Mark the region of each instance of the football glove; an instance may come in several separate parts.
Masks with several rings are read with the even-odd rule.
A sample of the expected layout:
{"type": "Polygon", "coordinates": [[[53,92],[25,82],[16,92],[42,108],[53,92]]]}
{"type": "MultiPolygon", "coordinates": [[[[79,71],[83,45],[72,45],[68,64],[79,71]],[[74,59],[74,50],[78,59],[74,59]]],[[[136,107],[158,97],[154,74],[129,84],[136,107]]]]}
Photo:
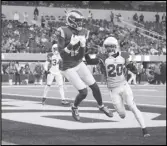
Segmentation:
{"type": "Polygon", "coordinates": [[[76,35],[72,35],[71,38],[70,44],[74,46],[75,45],[80,41],[80,38],[76,35]]]}
{"type": "Polygon", "coordinates": [[[86,40],[85,36],[79,36],[80,44],[81,47],[85,47],[86,45],[86,40]]]}

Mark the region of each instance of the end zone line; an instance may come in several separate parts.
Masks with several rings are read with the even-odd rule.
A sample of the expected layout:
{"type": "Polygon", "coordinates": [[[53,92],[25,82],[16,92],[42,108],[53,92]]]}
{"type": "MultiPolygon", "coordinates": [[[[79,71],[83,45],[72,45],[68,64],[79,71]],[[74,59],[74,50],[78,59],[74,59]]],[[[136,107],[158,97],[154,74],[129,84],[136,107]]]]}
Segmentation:
{"type": "MultiPolygon", "coordinates": [[[[12,86],[8,85],[2,85],[2,87],[8,88],[13,87],[17,87],[15,88],[20,87],[43,87],[46,85],[42,84],[44,85],[10,85],[12,86]]],[[[150,87],[166,87],[166,85],[129,85],[132,87],[147,87],[145,86],[150,87]]],[[[106,87],[107,89],[107,85],[103,85],[99,84],[98,83],[99,87],[106,87]]],[[[68,87],[69,85],[69,87],[73,87],[73,85],[69,84],[67,84],[63,85],[68,87]]],[[[53,84],[52,87],[57,86],[59,85],[53,84]]]]}
{"type": "MultiPolygon", "coordinates": [[[[17,96],[27,97],[38,98],[42,98],[42,96],[32,95],[28,95],[14,94],[6,93],[2,93],[2,95],[17,96]]],[[[167,107],[164,105],[160,105],[146,104],[138,104],[136,103],[137,106],[150,107],[165,108],[167,107]]],[[[49,99],[60,99],[62,98],[54,97],[46,97],[49,99]]],[[[84,101],[91,102],[95,102],[97,101],[93,100],[86,99],[84,101]]],[[[113,103],[110,101],[103,101],[103,103],[113,103]]],[[[73,99],[67,99],[70,100],[75,100],[73,99]]]]}
{"type": "Polygon", "coordinates": [[[3,141],[2,142],[1,144],[4,145],[19,145],[17,144],[11,143],[3,141]]]}
{"type": "MultiPolygon", "coordinates": [[[[146,97],[147,98],[147,97],[150,98],[150,96],[146,96],[146,94],[135,94],[135,96],[139,96],[139,97],[146,97]]],[[[41,91],[42,90],[37,88],[36,90],[35,88],[30,88],[25,90],[29,90],[29,91],[41,91]]],[[[109,92],[104,92],[109,90],[103,90],[103,89],[101,91],[103,91],[103,92],[101,92],[103,95],[109,95],[109,92]]],[[[157,98],[158,97],[158,98],[165,98],[165,96],[154,96],[154,93],[151,98],[154,97],[157,98]]],[[[67,91],[67,89],[65,89],[65,92],[70,92],[71,93],[71,92],[76,92],[74,90],[69,90],[67,91]]],[[[55,90],[50,89],[50,92],[55,92],[55,91],[59,91],[57,89],[55,90]]],[[[11,88],[11,89],[17,89],[20,90],[22,87],[19,88],[11,88]]],[[[91,89],[88,89],[88,90],[91,90],[91,89]]],[[[151,92],[150,90],[149,92],[151,92]]],[[[133,90],[135,90],[133,89],[133,90]]],[[[77,90],[76,91],[77,91],[77,90]]],[[[139,91],[140,92],[140,91],[139,91]]]]}

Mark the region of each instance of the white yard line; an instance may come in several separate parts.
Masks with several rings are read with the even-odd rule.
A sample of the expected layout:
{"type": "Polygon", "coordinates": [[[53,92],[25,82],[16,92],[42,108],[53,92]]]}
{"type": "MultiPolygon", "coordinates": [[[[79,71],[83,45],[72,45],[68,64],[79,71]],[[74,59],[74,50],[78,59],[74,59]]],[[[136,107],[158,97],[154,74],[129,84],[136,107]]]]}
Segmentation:
{"type": "Polygon", "coordinates": [[[19,145],[17,144],[11,143],[3,141],[2,140],[2,145],[19,145]]]}
{"type": "MultiPolygon", "coordinates": [[[[17,96],[27,97],[38,98],[42,98],[42,96],[31,95],[27,95],[15,94],[6,93],[2,93],[2,95],[17,96]]],[[[149,107],[153,107],[166,108],[166,105],[161,105],[147,104],[142,104],[138,103],[140,104],[135,104],[139,106],[149,107]]],[[[47,97],[50,99],[62,99],[59,97],[47,97]]],[[[84,101],[93,102],[97,102],[94,100],[85,99],[84,101]]],[[[110,101],[104,101],[104,103],[113,103],[110,101]]],[[[72,99],[68,99],[70,100],[74,100],[74,98],[72,99]]]]}
{"type": "MultiPolygon", "coordinates": [[[[149,95],[144,94],[135,94],[136,97],[146,97],[146,98],[151,96],[152,97],[161,98],[165,98],[165,94],[164,96],[160,96],[154,95],[156,96],[152,95],[147,94],[149,95]]],[[[32,89],[25,89],[31,91],[31,90],[34,91],[32,90],[39,91],[43,92],[43,90],[39,89],[34,89],[30,88],[32,89]]],[[[103,95],[109,95],[109,94],[108,90],[104,90],[107,92],[102,92],[103,95]]],[[[65,89],[65,92],[69,92],[71,93],[76,91],[73,90],[69,90],[67,91],[67,89],[65,89]]],[[[54,92],[59,90],[57,89],[53,89],[55,90],[50,89],[49,92],[54,92]]],[[[19,88],[14,88],[15,91],[17,89],[20,90],[20,88],[23,88],[21,87],[19,88]]],[[[103,91],[103,89],[100,90],[103,91]]],[[[3,93],[3,88],[2,91],[3,93]]],[[[141,91],[139,92],[141,93],[141,91]]],[[[11,87],[11,89],[12,89],[12,88],[11,87]]],[[[132,88],[132,90],[133,90],[133,89],[132,88]]]]}
{"type": "MultiPolygon", "coordinates": [[[[8,88],[13,87],[17,87],[15,88],[20,87],[26,87],[24,88],[29,87],[42,87],[46,86],[44,84],[42,85],[10,85],[12,86],[8,85],[3,85],[2,83],[2,87],[6,87],[6,88],[10,87],[8,88]]],[[[132,87],[166,87],[166,85],[129,85],[132,87]]],[[[107,85],[103,85],[99,84],[98,83],[99,87],[106,87],[107,89],[107,85]]],[[[69,84],[65,84],[65,86],[73,87],[73,85],[72,85],[68,83],[69,84]]],[[[58,86],[54,84],[51,86],[55,87],[53,86],[58,86]]]]}

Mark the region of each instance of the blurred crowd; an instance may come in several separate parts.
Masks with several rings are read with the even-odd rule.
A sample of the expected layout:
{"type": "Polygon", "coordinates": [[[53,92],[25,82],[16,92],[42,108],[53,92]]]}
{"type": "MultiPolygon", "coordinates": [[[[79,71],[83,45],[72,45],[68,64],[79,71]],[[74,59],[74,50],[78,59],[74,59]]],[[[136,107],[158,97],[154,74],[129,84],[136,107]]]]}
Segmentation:
{"type": "MultiPolygon", "coordinates": [[[[56,36],[58,27],[66,25],[65,17],[61,17],[55,18],[55,16],[47,16],[49,15],[39,17],[39,13],[38,7],[42,6],[51,7],[63,7],[67,8],[74,7],[80,8],[99,9],[135,10],[165,12],[166,7],[165,7],[159,3],[156,3],[156,7],[152,6],[139,6],[137,7],[132,4],[136,3],[132,1],[125,2],[121,1],[116,2],[112,1],[71,1],[64,3],[64,1],[2,1],[2,5],[32,6],[36,6],[34,10],[34,17],[31,24],[28,21],[28,14],[25,12],[23,15],[25,20],[20,20],[20,14],[16,11],[13,16],[13,20],[8,20],[4,14],[1,14],[2,22],[1,20],[2,33],[1,37],[2,37],[1,49],[2,53],[46,53],[51,51],[52,42],[57,40],[56,36]],[[37,23],[37,20],[41,20],[40,24],[37,23]]],[[[133,18],[136,28],[134,29],[126,27],[127,26],[122,27],[114,23],[116,17],[119,19],[112,11],[110,16],[111,20],[100,19],[94,19],[90,10],[88,18],[83,20],[84,27],[90,30],[89,37],[87,45],[87,49],[90,54],[98,54],[103,52],[102,44],[106,37],[110,36],[114,36],[119,40],[120,46],[122,51],[126,51],[133,55],[166,55],[166,39],[162,38],[166,35],[166,12],[161,19],[158,13],[155,16],[155,21],[148,21],[144,19],[144,16],[141,12],[141,15],[134,14],[133,18]],[[161,39],[155,39],[146,36],[148,32],[144,32],[146,35],[143,35],[137,27],[139,27],[154,33],[155,34],[162,36],[161,39]]],[[[11,62],[8,64],[3,64],[1,68],[1,73],[9,75],[9,84],[13,84],[11,80],[15,80],[15,84],[23,84],[20,78],[21,74],[25,76],[24,82],[26,85],[29,81],[29,76],[32,75],[35,77],[35,84],[39,83],[42,84],[42,79],[45,74],[41,62],[21,65],[17,62],[11,62]]],[[[127,79],[130,84],[140,83],[142,74],[147,76],[147,81],[152,84],[158,84],[166,82],[166,64],[162,63],[146,67],[141,63],[130,63],[128,68],[127,79]]],[[[101,74],[101,83],[105,82],[105,74],[100,65],[91,67],[91,72],[95,75],[101,74]]]]}
{"type": "Polygon", "coordinates": [[[155,21],[148,21],[144,19],[144,15],[141,13],[138,17],[138,14],[136,13],[134,14],[133,19],[137,27],[138,26],[139,26],[153,32],[155,32],[163,36],[166,36],[166,14],[164,13],[160,19],[160,16],[158,12],[155,14],[155,21]]]}
{"type": "MultiPolygon", "coordinates": [[[[57,28],[61,26],[65,26],[65,19],[61,17],[55,20],[50,18],[49,21],[46,17],[42,16],[41,23],[40,25],[34,24],[29,24],[25,21],[21,22],[18,20],[12,20],[2,19],[2,53],[45,53],[50,52],[51,47],[53,40],[57,41],[56,35],[57,31],[57,28]]],[[[104,19],[95,19],[91,18],[84,19],[84,27],[90,30],[87,48],[93,50],[97,52],[102,45],[105,38],[109,36],[115,36],[119,40],[122,51],[127,51],[131,54],[138,55],[138,54],[143,55],[166,55],[166,40],[164,39],[161,40],[157,39],[153,39],[143,35],[136,29],[130,29],[127,27],[121,27],[115,24],[112,20],[108,21],[104,19]]],[[[156,22],[150,22],[150,24],[154,24],[156,22]]],[[[156,28],[160,31],[159,27],[156,28]]],[[[166,24],[164,29],[166,30],[166,24]]],[[[160,23],[157,24],[161,25],[160,23]]]]}
{"type": "MultiPolygon", "coordinates": [[[[43,85],[43,80],[47,79],[46,78],[47,74],[44,69],[43,63],[39,62],[35,63],[25,63],[21,64],[20,65],[18,61],[14,62],[4,63],[1,66],[1,74],[4,75],[8,75],[9,79],[9,84],[12,85],[14,81],[15,85],[20,84],[26,84],[31,83],[43,85]],[[31,75],[31,80],[30,78],[31,75]]],[[[156,85],[162,84],[166,84],[166,62],[154,63],[147,65],[141,62],[135,63],[137,62],[130,62],[127,67],[127,71],[126,71],[125,75],[129,84],[134,84],[132,85],[140,84],[144,81],[150,84],[158,84],[156,85]]],[[[88,66],[93,75],[100,75],[100,80],[101,84],[106,84],[106,75],[101,64],[100,64],[92,66],[88,66]]]]}
{"type": "Polygon", "coordinates": [[[162,0],[161,2],[157,1],[150,1],[152,2],[146,1],[140,1],[142,2],[134,1],[64,1],[66,2],[62,1],[2,1],[2,5],[7,5],[28,6],[33,6],[50,7],[60,7],[65,8],[69,7],[74,8],[81,8],[98,9],[115,9],[119,10],[142,11],[154,11],[165,12],[166,10],[166,2],[165,4],[162,0]]]}
{"type": "MultiPolygon", "coordinates": [[[[2,44],[1,42],[2,53],[46,53],[51,51],[51,47],[53,40],[57,41],[56,35],[56,31],[58,27],[66,25],[65,16],[56,18],[54,16],[42,15],[39,19],[39,13],[38,6],[55,7],[64,7],[68,8],[73,7],[80,8],[85,6],[87,8],[92,8],[105,9],[110,8],[125,10],[133,10],[137,7],[134,7],[135,2],[129,1],[125,3],[121,1],[120,2],[108,1],[101,1],[97,2],[89,1],[72,1],[64,3],[64,1],[25,1],[3,1],[2,4],[5,5],[36,6],[34,10],[34,17],[31,24],[28,21],[28,14],[25,12],[23,15],[25,20],[20,20],[20,14],[16,11],[13,15],[13,20],[9,20],[5,18],[4,14],[1,15],[2,19],[2,44]],[[41,20],[40,24],[37,24],[38,20],[41,20]]],[[[130,29],[127,27],[121,27],[113,22],[115,17],[121,17],[121,15],[115,15],[111,10],[110,21],[103,19],[94,19],[92,14],[89,9],[89,14],[88,19],[84,19],[84,27],[90,30],[90,34],[87,46],[87,48],[91,50],[92,54],[98,53],[102,45],[105,38],[109,36],[115,36],[119,41],[122,51],[128,51],[132,55],[166,55],[166,36],[165,39],[162,37],[166,35],[166,13],[164,13],[161,19],[158,13],[155,16],[155,21],[148,21],[144,19],[144,15],[142,13],[139,17],[136,12],[136,14],[134,14],[133,19],[136,25],[136,29],[130,29]],[[147,33],[148,32],[144,32],[146,35],[142,35],[142,34],[137,27],[143,28],[149,31],[153,31],[157,34],[162,36],[161,39],[154,39],[151,37],[147,37],[147,33]]],[[[163,7],[160,8],[163,9],[163,7]]]]}
{"type": "Polygon", "coordinates": [[[12,85],[13,83],[14,82],[16,86],[18,82],[19,85],[24,84],[32,83],[32,81],[35,85],[38,84],[42,85],[43,84],[43,80],[44,76],[46,79],[46,75],[45,73],[43,64],[41,62],[33,63],[25,63],[21,64],[17,61],[12,61],[8,63],[3,63],[1,66],[1,74],[4,75],[8,75],[9,83],[9,85],[12,85]],[[33,77],[33,81],[30,80],[30,76],[32,76],[33,77]]]}

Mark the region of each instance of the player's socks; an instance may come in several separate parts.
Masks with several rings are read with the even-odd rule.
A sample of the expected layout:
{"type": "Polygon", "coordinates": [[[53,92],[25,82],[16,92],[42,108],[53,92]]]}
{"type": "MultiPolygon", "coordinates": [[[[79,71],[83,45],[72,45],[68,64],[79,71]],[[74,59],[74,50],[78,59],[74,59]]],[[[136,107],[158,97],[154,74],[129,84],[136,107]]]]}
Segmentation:
{"type": "Polygon", "coordinates": [[[92,84],[94,85],[89,86],[92,90],[93,95],[97,102],[99,106],[102,106],[103,102],[102,104],[102,98],[100,90],[97,84],[97,83],[92,84]]]}
{"type": "Polygon", "coordinates": [[[44,89],[43,98],[46,98],[48,92],[50,88],[50,85],[46,85],[44,89]]]}
{"type": "Polygon", "coordinates": [[[86,87],[85,89],[79,90],[79,93],[75,99],[74,103],[74,107],[78,107],[82,100],[85,99],[88,93],[88,91],[86,87]]]}
{"type": "Polygon", "coordinates": [[[59,90],[61,97],[62,100],[66,100],[65,97],[64,89],[63,86],[59,86],[59,90]]]}
{"type": "Polygon", "coordinates": [[[135,117],[140,125],[142,129],[146,128],[143,116],[139,109],[137,107],[135,103],[134,102],[132,108],[131,106],[131,111],[134,113],[135,117]]]}
{"type": "Polygon", "coordinates": [[[72,115],[73,117],[76,121],[80,121],[80,117],[78,112],[78,108],[73,105],[75,104],[71,104],[72,115]]]}

